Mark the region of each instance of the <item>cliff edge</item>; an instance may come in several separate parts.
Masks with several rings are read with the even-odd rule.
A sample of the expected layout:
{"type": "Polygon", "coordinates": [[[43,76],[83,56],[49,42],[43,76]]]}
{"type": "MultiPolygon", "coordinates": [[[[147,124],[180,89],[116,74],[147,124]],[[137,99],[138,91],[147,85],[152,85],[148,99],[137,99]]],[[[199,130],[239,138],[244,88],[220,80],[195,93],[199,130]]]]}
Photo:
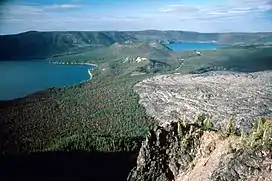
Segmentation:
{"type": "Polygon", "coordinates": [[[131,172],[128,178],[129,181],[138,181],[142,180],[159,181],[207,181],[211,180],[218,181],[235,181],[239,180],[256,181],[272,181],[272,120],[268,118],[272,116],[272,72],[241,73],[227,72],[209,72],[209,73],[190,75],[162,75],[147,79],[135,85],[135,90],[140,96],[140,103],[144,105],[149,115],[154,116],[160,125],[155,129],[150,131],[149,135],[143,143],[138,156],[137,165],[131,172]]]}
{"type": "MultiPolygon", "coordinates": [[[[129,181],[179,181],[246,181],[271,181],[272,177],[272,142],[271,138],[272,132],[272,122],[267,120],[266,125],[263,127],[266,132],[266,136],[263,134],[259,137],[252,136],[255,134],[248,135],[238,136],[234,134],[222,133],[212,130],[206,130],[202,127],[196,124],[188,124],[185,126],[179,122],[172,123],[166,127],[160,127],[151,131],[149,135],[143,143],[137,161],[137,166],[131,172],[128,178],[129,181]]],[[[256,128],[253,132],[258,135],[261,131],[256,128]]]]}

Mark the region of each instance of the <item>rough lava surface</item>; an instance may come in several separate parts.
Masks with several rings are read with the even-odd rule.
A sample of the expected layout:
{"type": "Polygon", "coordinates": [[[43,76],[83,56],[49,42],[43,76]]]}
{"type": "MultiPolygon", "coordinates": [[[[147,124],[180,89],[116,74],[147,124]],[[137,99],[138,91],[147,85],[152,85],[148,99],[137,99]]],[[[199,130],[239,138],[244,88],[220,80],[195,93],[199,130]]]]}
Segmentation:
{"type": "Polygon", "coordinates": [[[173,110],[182,119],[186,117],[190,122],[194,121],[196,115],[201,114],[210,115],[215,127],[224,126],[230,118],[235,119],[238,129],[247,129],[251,126],[252,122],[258,118],[264,117],[264,118],[272,116],[272,71],[267,71],[251,73],[243,73],[223,71],[216,71],[202,74],[176,75],[162,75],[153,77],[142,81],[135,85],[134,90],[140,95],[140,103],[144,105],[149,115],[153,116],[159,121],[161,125],[169,124],[169,122],[176,121],[176,116],[172,116],[173,110]]]}

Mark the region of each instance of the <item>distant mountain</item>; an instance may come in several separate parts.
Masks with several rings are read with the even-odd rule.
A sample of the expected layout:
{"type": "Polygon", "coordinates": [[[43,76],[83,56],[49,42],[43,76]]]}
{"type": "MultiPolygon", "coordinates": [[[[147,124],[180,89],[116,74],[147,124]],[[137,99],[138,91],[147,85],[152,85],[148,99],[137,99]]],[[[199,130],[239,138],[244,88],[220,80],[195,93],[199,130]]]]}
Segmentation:
{"type": "Polygon", "coordinates": [[[36,32],[32,31],[30,32],[13,35],[0,36],[0,47],[1,51],[0,56],[0,60],[6,60],[15,59],[13,60],[22,59],[32,59],[47,58],[56,54],[65,52],[70,50],[74,48],[90,46],[99,46],[110,45],[116,42],[122,42],[133,39],[122,33],[118,32],[36,32]]]}
{"type": "Polygon", "coordinates": [[[203,33],[179,31],[166,31],[148,30],[146,31],[128,31],[120,32],[122,31],[94,32],[95,31],[87,32],[42,32],[32,31],[14,35],[6,35],[0,36],[0,60],[11,60],[34,59],[40,59],[52,57],[54,55],[74,51],[74,50],[86,47],[108,46],[115,43],[136,42],[140,42],[147,41],[163,43],[190,41],[198,42],[201,41],[213,41],[224,44],[242,44],[271,43],[272,37],[272,33],[203,33]]]}

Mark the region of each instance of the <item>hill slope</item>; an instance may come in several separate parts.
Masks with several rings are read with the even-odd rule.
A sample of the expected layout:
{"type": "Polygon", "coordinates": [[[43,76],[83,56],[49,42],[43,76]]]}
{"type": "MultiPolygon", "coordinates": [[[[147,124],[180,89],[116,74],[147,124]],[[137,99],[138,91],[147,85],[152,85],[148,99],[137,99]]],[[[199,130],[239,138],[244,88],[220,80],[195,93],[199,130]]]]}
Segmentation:
{"type": "Polygon", "coordinates": [[[123,42],[132,38],[126,36],[119,32],[36,32],[32,31],[16,35],[12,35],[0,36],[0,50],[1,48],[0,60],[21,59],[47,58],[55,54],[71,51],[72,49],[81,47],[92,46],[110,45],[116,42],[123,42]]]}
{"type": "MultiPolygon", "coordinates": [[[[203,56],[199,56],[186,59],[183,53],[176,56],[185,58],[184,62],[180,62],[173,57],[172,52],[162,45],[158,43],[138,43],[136,44],[124,43],[99,48],[90,52],[90,56],[94,56],[95,52],[98,57],[104,55],[105,59],[93,61],[94,59],[83,53],[82,57],[74,55],[70,55],[65,57],[59,57],[59,61],[82,61],[98,63],[98,67],[93,72],[93,77],[91,81],[75,86],[67,88],[55,88],[37,93],[29,96],[25,98],[12,101],[0,102],[0,151],[7,152],[35,151],[49,149],[60,149],[64,148],[85,150],[91,149],[104,151],[110,150],[115,148],[104,146],[108,141],[119,140],[124,136],[133,141],[135,136],[142,137],[146,135],[149,126],[153,124],[153,119],[146,115],[145,110],[138,102],[138,97],[133,91],[133,86],[137,83],[153,75],[160,74],[164,72],[185,74],[191,72],[199,71],[201,69],[205,71],[213,70],[213,68],[219,67],[218,69],[227,69],[238,66],[244,70],[253,71],[270,70],[272,69],[271,64],[271,48],[258,48],[254,51],[250,49],[238,50],[243,52],[236,56],[232,56],[238,52],[234,49],[220,50],[211,53],[205,52],[203,56]],[[165,60],[155,59],[148,57],[150,51],[160,54],[165,54],[165,60]],[[257,55],[266,53],[262,59],[256,59],[257,55]],[[112,55],[112,53],[116,53],[117,58],[109,59],[112,55]],[[240,67],[242,61],[247,67],[240,67]],[[263,62],[261,66],[256,66],[256,60],[259,64],[263,62]],[[91,137],[98,141],[91,142],[91,137]],[[166,55],[170,52],[170,58],[166,55]],[[255,56],[249,53],[253,52],[255,56]],[[105,135],[110,137],[104,138],[105,135]],[[103,143],[102,146],[99,140],[103,143]]],[[[133,146],[124,149],[133,150],[133,146]]],[[[151,97],[156,93],[152,92],[151,97]]],[[[117,148],[123,149],[123,146],[117,148]]]]}
{"type": "Polygon", "coordinates": [[[10,60],[31,59],[48,58],[56,54],[69,52],[86,47],[108,46],[116,42],[118,43],[142,41],[155,41],[163,43],[186,41],[214,41],[220,43],[229,44],[242,43],[246,44],[259,43],[271,43],[272,33],[255,33],[251,34],[247,33],[225,33],[221,34],[217,33],[202,33],[178,31],[162,31],[151,30],[147,31],[132,31],[122,32],[118,31],[100,32],[38,32],[34,31],[13,35],[8,35],[0,36],[0,47],[1,51],[0,56],[0,60],[10,60]]]}

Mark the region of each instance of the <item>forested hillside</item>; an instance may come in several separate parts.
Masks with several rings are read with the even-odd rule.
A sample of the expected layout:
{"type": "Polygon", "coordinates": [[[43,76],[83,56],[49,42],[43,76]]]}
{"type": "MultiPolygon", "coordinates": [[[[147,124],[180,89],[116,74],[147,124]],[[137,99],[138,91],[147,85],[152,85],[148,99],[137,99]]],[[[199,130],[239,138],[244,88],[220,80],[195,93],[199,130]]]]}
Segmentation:
{"type": "Polygon", "coordinates": [[[131,31],[123,32],[119,31],[97,32],[40,32],[32,31],[14,35],[6,35],[0,36],[0,47],[1,51],[0,56],[0,60],[11,60],[34,59],[42,59],[51,57],[58,54],[73,52],[90,47],[107,46],[115,43],[134,42],[140,42],[147,41],[165,43],[187,41],[212,41],[224,44],[253,44],[272,43],[272,33],[227,33],[223,34],[217,33],[202,33],[178,31],[164,31],[148,30],[146,31],[131,31]]]}

